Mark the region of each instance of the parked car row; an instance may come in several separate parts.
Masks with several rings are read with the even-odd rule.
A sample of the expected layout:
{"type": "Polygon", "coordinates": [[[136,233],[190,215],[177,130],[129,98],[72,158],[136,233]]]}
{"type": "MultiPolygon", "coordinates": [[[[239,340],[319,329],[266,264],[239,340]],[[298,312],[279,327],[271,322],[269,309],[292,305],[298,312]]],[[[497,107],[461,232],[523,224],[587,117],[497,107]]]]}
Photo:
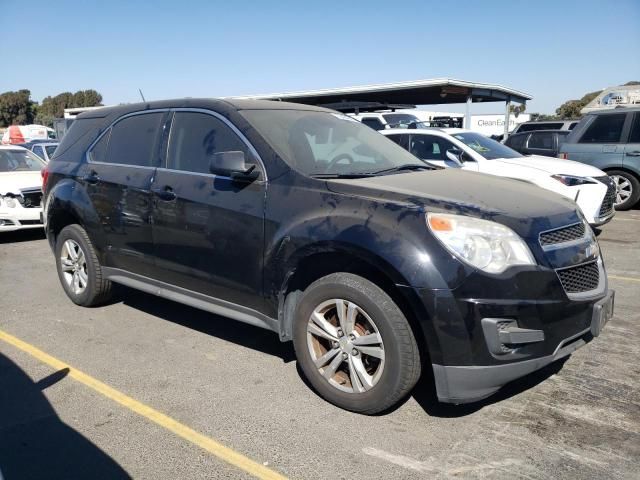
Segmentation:
{"type": "Polygon", "coordinates": [[[42,210],[41,205],[42,194],[41,187],[41,171],[45,166],[45,162],[27,149],[18,146],[8,145],[0,145],[0,233],[10,231],[43,227],[41,215],[42,210]]]}
{"type": "Polygon", "coordinates": [[[514,179],[533,184],[571,199],[578,204],[589,224],[594,227],[607,223],[614,215],[615,186],[606,173],[594,167],[580,163],[541,156],[525,156],[506,146],[479,133],[461,129],[442,129],[402,130],[383,130],[383,134],[419,158],[441,167],[458,168],[514,179]]]}
{"type": "Polygon", "coordinates": [[[613,314],[614,292],[609,290],[603,259],[589,223],[600,222],[599,209],[607,188],[597,168],[556,159],[524,157],[505,146],[464,130],[391,129],[378,133],[353,118],[330,110],[285,102],[187,99],[110,107],[80,115],[43,172],[45,230],[64,292],[78,305],[91,306],[107,301],[115,282],[276,332],[282,341],[293,341],[298,362],[310,384],[323,398],[343,408],[368,414],[384,411],[408,395],[424,371],[431,368],[439,401],[454,403],[474,402],[495,393],[502,385],[568,355],[598,336],[613,314]]]}

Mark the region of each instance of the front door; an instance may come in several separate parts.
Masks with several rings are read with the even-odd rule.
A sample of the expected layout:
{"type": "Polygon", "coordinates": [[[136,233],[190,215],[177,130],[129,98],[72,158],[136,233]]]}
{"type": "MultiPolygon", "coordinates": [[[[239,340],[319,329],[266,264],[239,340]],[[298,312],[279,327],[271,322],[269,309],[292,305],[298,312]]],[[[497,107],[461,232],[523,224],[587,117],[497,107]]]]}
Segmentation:
{"type": "MultiPolygon", "coordinates": [[[[421,159],[438,166],[450,168],[459,168],[459,166],[447,156],[447,151],[451,150],[458,153],[461,149],[448,140],[439,136],[426,134],[411,134],[409,142],[409,151],[415,156],[421,159]]],[[[477,162],[472,159],[468,154],[463,154],[462,159],[463,163],[462,168],[466,170],[478,171],[478,167],[477,162]]]]}
{"type": "Polygon", "coordinates": [[[104,133],[89,151],[88,160],[81,169],[80,176],[97,217],[93,220],[96,226],[90,230],[103,232],[100,237],[92,239],[105,254],[104,265],[147,276],[153,272],[153,246],[151,224],[151,183],[156,168],[159,164],[160,148],[167,112],[157,111],[128,116],[117,122],[104,133]]]}
{"type": "Polygon", "coordinates": [[[209,166],[214,154],[229,151],[243,151],[248,160],[261,170],[261,166],[248,146],[225,120],[210,113],[177,110],[174,114],[167,149],[166,168],[158,169],[153,185],[153,233],[157,266],[156,279],[217,298],[257,309],[262,309],[262,274],[264,239],[264,211],[266,187],[264,172],[252,183],[238,183],[228,177],[210,174],[209,166]]]}

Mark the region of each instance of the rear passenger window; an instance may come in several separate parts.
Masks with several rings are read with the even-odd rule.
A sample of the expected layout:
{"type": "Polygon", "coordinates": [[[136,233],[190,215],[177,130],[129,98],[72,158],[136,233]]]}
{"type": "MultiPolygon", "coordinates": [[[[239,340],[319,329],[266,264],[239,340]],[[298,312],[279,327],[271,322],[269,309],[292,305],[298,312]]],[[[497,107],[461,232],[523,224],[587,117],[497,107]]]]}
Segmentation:
{"type": "Polygon", "coordinates": [[[598,115],[589,127],[580,140],[579,143],[615,143],[620,142],[621,135],[626,116],[625,112],[620,114],[608,114],[598,115]]]}
{"type": "Polygon", "coordinates": [[[553,146],[553,134],[545,132],[546,133],[539,132],[531,134],[528,143],[528,148],[535,149],[541,149],[552,150],[553,146]]]}
{"type": "Polygon", "coordinates": [[[169,141],[168,164],[169,169],[199,173],[210,173],[209,164],[215,153],[234,151],[241,151],[245,153],[246,159],[250,161],[249,151],[246,145],[231,128],[219,119],[209,114],[193,112],[177,112],[174,117],[169,141]]]}
{"type": "Polygon", "coordinates": [[[144,166],[148,167],[157,165],[159,141],[163,132],[162,125],[165,112],[155,112],[131,116],[120,121],[112,127],[109,143],[107,162],[135,166],[144,166]]]}
{"type": "Polygon", "coordinates": [[[109,139],[111,133],[111,129],[109,129],[92,148],[89,153],[89,160],[95,162],[106,162],[106,158],[109,139]]]}

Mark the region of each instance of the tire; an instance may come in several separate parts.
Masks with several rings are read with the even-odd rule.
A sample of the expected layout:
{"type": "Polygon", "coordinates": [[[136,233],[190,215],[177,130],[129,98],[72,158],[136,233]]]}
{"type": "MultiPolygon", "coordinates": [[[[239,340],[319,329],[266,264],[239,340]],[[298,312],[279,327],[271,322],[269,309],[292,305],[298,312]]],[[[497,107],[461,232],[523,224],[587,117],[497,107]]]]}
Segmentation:
{"type": "Polygon", "coordinates": [[[640,182],[636,176],[628,172],[619,170],[611,170],[606,173],[613,179],[617,189],[616,196],[614,203],[615,209],[621,211],[628,210],[635,206],[640,198],[640,182]]]}
{"type": "Polygon", "coordinates": [[[400,309],[382,289],[364,278],[348,273],[336,273],[324,277],[311,284],[303,293],[295,309],[293,331],[294,347],[299,364],[305,376],[320,396],[331,403],[344,409],[364,414],[375,414],[391,408],[410,392],[417,382],[421,373],[421,363],[419,351],[412,329],[400,309]],[[337,317],[338,305],[343,306],[343,323],[337,317]]]}
{"type": "Polygon", "coordinates": [[[59,234],[56,243],[56,267],[61,284],[66,294],[75,304],[86,307],[91,307],[99,305],[107,301],[111,296],[112,283],[104,278],[101,266],[90,240],[85,230],[77,224],[66,226],[59,234]]]}

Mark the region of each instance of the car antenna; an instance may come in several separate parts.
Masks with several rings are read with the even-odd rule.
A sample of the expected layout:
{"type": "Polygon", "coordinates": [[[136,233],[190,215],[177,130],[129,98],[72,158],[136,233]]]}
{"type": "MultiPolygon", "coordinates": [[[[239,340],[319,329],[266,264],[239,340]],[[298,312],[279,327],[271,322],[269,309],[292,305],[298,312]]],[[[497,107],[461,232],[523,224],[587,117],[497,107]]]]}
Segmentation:
{"type": "Polygon", "coordinates": [[[143,102],[147,102],[146,101],[141,89],[140,88],[138,89],[143,102]]]}

